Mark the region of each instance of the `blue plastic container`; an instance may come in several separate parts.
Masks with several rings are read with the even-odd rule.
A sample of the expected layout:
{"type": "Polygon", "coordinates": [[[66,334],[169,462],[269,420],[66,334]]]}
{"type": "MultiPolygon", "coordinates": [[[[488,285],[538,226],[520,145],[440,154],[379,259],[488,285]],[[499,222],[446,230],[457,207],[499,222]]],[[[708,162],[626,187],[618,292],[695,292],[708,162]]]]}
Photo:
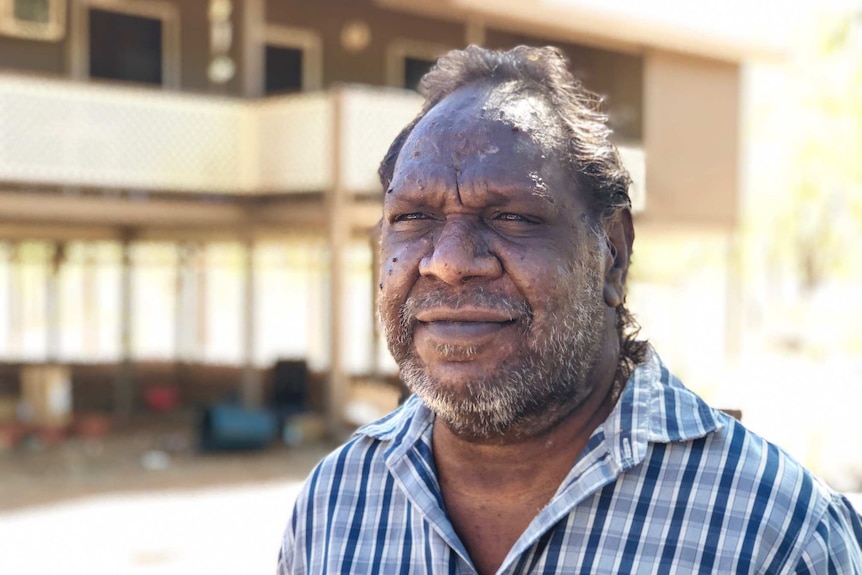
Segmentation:
{"type": "Polygon", "coordinates": [[[201,448],[208,451],[229,450],[246,450],[259,449],[265,447],[277,437],[278,429],[276,416],[268,411],[258,410],[248,410],[238,406],[228,405],[215,405],[206,409],[201,422],[201,448]]]}

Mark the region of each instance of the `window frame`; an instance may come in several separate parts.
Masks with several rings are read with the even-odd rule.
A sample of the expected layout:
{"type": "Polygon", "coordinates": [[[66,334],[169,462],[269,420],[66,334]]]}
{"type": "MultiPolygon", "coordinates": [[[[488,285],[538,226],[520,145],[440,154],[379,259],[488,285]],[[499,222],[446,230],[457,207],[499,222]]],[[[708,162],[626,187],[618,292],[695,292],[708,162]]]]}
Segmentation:
{"type": "MultiPolygon", "coordinates": [[[[89,10],[95,9],[118,14],[160,20],[162,25],[162,82],[159,88],[178,89],[181,83],[180,16],[177,6],[168,2],[156,0],[143,1],[139,0],[73,0],[71,30],[70,71],[73,78],[112,81],[105,78],[91,78],[89,66],[90,58],[90,17],[89,10]]],[[[134,84],[144,87],[157,87],[153,84],[134,84]]]]}
{"type": "Polygon", "coordinates": [[[66,0],[48,0],[49,20],[44,23],[30,22],[17,19],[14,14],[15,0],[0,0],[0,34],[26,39],[52,42],[61,41],[65,37],[66,29],[66,0]]]}
{"type": "Polygon", "coordinates": [[[436,60],[441,56],[449,52],[452,48],[443,44],[400,38],[390,42],[386,50],[386,82],[388,86],[404,89],[410,89],[403,84],[407,58],[426,60],[436,60]]]}
{"type": "MultiPolygon", "coordinates": [[[[313,91],[322,89],[323,81],[323,46],[320,34],[310,29],[268,24],[264,28],[262,41],[260,46],[263,72],[260,81],[260,93],[266,97],[265,57],[266,47],[271,46],[279,48],[298,49],[302,54],[302,65],[301,92],[313,91]]],[[[271,98],[279,94],[269,94],[271,98]]]]}

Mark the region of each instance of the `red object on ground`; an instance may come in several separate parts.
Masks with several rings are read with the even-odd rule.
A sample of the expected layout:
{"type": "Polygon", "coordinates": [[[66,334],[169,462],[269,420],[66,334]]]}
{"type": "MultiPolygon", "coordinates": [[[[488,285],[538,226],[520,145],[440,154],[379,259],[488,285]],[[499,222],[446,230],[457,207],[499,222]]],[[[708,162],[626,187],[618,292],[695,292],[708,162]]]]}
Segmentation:
{"type": "Polygon", "coordinates": [[[15,449],[23,438],[27,431],[24,425],[16,422],[9,423],[0,423],[0,453],[15,449]]]}
{"type": "Polygon", "coordinates": [[[66,432],[65,428],[56,426],[40,426],[36,431],[36,435],[43,444],[47,446],[55,446],[65,440],[66,436],[66,432]]]}
{"type": "Polygon", "coordinates": [[[143,396],[145,405],[151,410],[157,412],[166,412],[173,411],[178,406],[179,400],[178,393],[176,387],[164,385],[150,387],[144,390],[143,396]]]}
{"type": "Polygon", "coordinates": [[[95,439],[105,436],[110,431],[111,423],[109,416],[99,414],[80,414],[75,417],[74,430],[77,435],[84,438],[95,439]]]}

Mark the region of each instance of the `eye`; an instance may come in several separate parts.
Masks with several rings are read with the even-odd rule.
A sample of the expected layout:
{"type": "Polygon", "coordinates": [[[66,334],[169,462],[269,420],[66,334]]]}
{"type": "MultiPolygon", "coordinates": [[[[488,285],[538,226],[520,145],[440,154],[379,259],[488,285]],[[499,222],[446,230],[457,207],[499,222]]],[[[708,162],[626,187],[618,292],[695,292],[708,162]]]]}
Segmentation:
{"type": "Polygon", "coordinates": [[[492,220],[496,222],[503,223],[532,224],[538,224],[541,220],[535,217],[511,212],[503,212],[493,216],[492,220]]]}
{"type": "Polygon", "coordinates": [[[412,213],[399,214],[392,217],[391,222],[397,222],[412,221],[419,220],[428,219],[427,215],[420,212],[410,212],[412,213]]]}
{"type": "Polygon", "coordinates": [[[491,214],[485,224],[494,229],[499,233],[505,236],[518,237],[525,235],[534,235],[538,230],[540,225],[544,220],[536,216],[515,212],[501,212],[491,214]]]}
{"type": "Polygon", "coordinates": [[[510,213],[501,213],[494,218],[499,221],[520,222],[525,222],[530,221],[526,218],[518,214],[510,213]]]}

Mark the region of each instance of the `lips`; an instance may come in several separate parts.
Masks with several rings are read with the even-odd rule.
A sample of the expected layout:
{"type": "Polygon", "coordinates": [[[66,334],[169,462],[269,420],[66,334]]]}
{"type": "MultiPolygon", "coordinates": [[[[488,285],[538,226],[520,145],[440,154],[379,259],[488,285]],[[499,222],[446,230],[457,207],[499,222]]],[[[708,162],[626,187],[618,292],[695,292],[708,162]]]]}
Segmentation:
{"type": "Polygon", "coordinates": [[[437,308],[418,312],[415,317],[417,321],[416,328],[417,334],[442,343],[453,344],[475,345],[516,323],[518,319],[506,312],[485,308],[437,308]]]}
{"type": "Polygon", "coordinates": [[[415,316],[418,321],[424,323],[440,322],[445,323],[507,323],[518,319],[511,314],[504,311],[496,310],[488,308],[465,307],[460,308],[435,308],[424,310],[417,312],[415,316]]]}

